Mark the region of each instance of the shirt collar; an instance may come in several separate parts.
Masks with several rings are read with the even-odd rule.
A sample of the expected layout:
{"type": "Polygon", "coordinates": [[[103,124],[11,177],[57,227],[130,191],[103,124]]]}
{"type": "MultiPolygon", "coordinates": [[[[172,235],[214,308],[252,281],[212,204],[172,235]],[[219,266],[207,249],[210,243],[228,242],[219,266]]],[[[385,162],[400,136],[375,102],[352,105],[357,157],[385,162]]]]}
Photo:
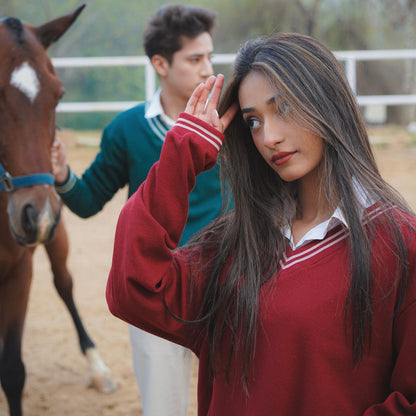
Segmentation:
{"type": "Polygon", "coordinates": [[[152,97],[151,101],[147,103],[146,107],[145,118],[148,119],[153,118],[159,116],[168,127],[171,128],[175,125],[175,121],[165,114],[162,106],[160,97],[161,93],[161,89],[159,88],[152,97]]]}
{"type": "MultiPolygon", "coordinates": [[[[341,224],[347,228],[350,228],[347,222],[340,206],[338,205],[329,219],[319,224],[308,231],[295,246],[290,225],[285,226],[284,233],[289,242],[292,249],[298,248],[313,240],[323,240],[328,233],[339,224],[341,224]]],[[[353,186],[354,192],[361,209],[360,215],[362,216],[365,210],[375,203],[375,202],[366,192],[360,183],[354,178],[353,181],[353,186]]]]}

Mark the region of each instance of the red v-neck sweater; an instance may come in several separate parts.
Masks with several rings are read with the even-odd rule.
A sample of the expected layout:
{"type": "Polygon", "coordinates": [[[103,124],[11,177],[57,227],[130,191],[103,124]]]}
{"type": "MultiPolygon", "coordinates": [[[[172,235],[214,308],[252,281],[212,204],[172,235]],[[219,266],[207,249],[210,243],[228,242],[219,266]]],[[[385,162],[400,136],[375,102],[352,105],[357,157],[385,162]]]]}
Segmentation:
{"type": "MultiPolygon", "coordinates": [[[[127,203],[120,215],[116,232],[112,266],[109,276],[106,295],[109,308],[114,315],[149,332],[191,348],[199,358],[198,416],[337,416],[416,415],[416,283],[415,279],[416,243],[415,235],[404,225],[409,259],[406,295],[397,316],[391,320],[399,295],[399,288],[393,284],[396,270],[396,259],[390,238],[380,226],[384,219],[383,212],[373,207],[369,212],[372,223],[379,232],[373,250],[374,317],[371,349],[358,367],[352,363],[351,335],[345,328],[344,308],[349,287],[348,262],[348,231],[339,225],[321,241],[313,241],[293,251],[289,247],[282,260],[276,277],[263,287],[260,298],[260,312],[255,356],[252,360],[248,395],[244,391],[238,373],[227,383],[220,368],[213,380],[209,378],[207,340],[197,344],[190,342],[190,326],[175,319],[166,309],[164,301],[173,313],[185,319],[193,319],[190,297],[191,266],[187,260],[190,254],[176,249],[187,217],[188,195],[195,183],[195,177],[215,164],[223,136],[209,125],[187,114],[182,113],[174,128],[168,133],[159,161],[152,168],[147,179],[127,203]]],[[[200,297],[204,289],[203,276],[195,276],[196,285],[193,299],[200,297]]]]}

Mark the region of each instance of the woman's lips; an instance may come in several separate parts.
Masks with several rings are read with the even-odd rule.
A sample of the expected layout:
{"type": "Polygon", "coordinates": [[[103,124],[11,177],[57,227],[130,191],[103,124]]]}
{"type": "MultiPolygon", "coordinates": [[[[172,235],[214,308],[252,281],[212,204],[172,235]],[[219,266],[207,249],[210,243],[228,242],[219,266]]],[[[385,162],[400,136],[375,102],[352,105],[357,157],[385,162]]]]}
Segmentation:
{"type": "Polygon", "coordinates": [[[279,153],[273,156],[272,158],[272,162],[277,165],[281,165],[281,164],[285,163],[291,159],[291,157],[297,152],[279,152],[279,153]]]}

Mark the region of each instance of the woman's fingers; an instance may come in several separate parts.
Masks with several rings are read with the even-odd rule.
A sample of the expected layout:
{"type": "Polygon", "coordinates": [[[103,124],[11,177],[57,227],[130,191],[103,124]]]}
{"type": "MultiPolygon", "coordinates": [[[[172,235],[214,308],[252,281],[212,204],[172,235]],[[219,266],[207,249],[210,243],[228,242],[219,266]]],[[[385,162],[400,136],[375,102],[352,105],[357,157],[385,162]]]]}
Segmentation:
{"type": "Polygon", "coordinates": [[[222,74],[218,74],[218,75],[213,86],[211,95],[210,96],[208,102],[206,106],[206,113],[210,114],[215,110],[217,109],[220,98],[223,85],[224,81],[224,77],[222,74]]]}
{"type": "Polygon", "coordinates": [[[223,115],[220,120],[222,126],[222,130],[220,131],[224,132],[227,128],[234,117],[239,107],[237,103],[235,103],[230,107],[229,107],[225,113],[223,115]]]}
{"type": "Polygon", "coordinates": [[[203,83],[204,87],[202,90],[197,103],[196,104],[196,114],[198,115],[202,115],[206,113],[207,101],[209,97],[210,92],[213,86],[216,81],[216,77],[214,76],[210,76],[204,84],[203,83]]]}
{"type": "Polygon", "coordinates": [[[186,106],[185,111],[186,112],[190,114],[195,115],[195,112],[196,106],[198,102],[203,89],[204,89],[204,84],[199,84],[195,89],[188,101],[186,106]]]}
{"type": "Polygon", "coordinates": [[[184,111],[195,116],[198,116],[204,114],[207,101],[211,89],[215,82],[215,77],[211,75],[206,82],[201,84],[197,86],[189,99],[186,107],[184,111]]]}
{"type": "Polygon", "coordinates": [[[217,77],[213,76],[209,77],[206,82],[199,85],[196,88],[188,101],[185,111],[186,112],[207,122],[222,132],[224,132],[235,115],[238,108],[237,103],[228,109],[221,119],[218,116],[217,108],[219,103],[224,82],[224,76],[219,73],[217,77]]]}

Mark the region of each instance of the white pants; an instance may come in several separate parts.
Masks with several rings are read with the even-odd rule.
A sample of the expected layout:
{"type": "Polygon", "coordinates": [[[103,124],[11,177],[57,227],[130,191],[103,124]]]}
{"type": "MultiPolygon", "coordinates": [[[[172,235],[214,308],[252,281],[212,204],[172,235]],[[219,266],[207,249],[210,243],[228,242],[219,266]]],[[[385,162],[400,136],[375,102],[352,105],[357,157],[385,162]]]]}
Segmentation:
{"type": "Polygon", "coordinates": [[[192,354],[190,350],[128,324],[131,342],[133,363],[135,375],[141,396],[143,416],[186,416],[189,402],[190,384],[192,360],[192,354]]]}

